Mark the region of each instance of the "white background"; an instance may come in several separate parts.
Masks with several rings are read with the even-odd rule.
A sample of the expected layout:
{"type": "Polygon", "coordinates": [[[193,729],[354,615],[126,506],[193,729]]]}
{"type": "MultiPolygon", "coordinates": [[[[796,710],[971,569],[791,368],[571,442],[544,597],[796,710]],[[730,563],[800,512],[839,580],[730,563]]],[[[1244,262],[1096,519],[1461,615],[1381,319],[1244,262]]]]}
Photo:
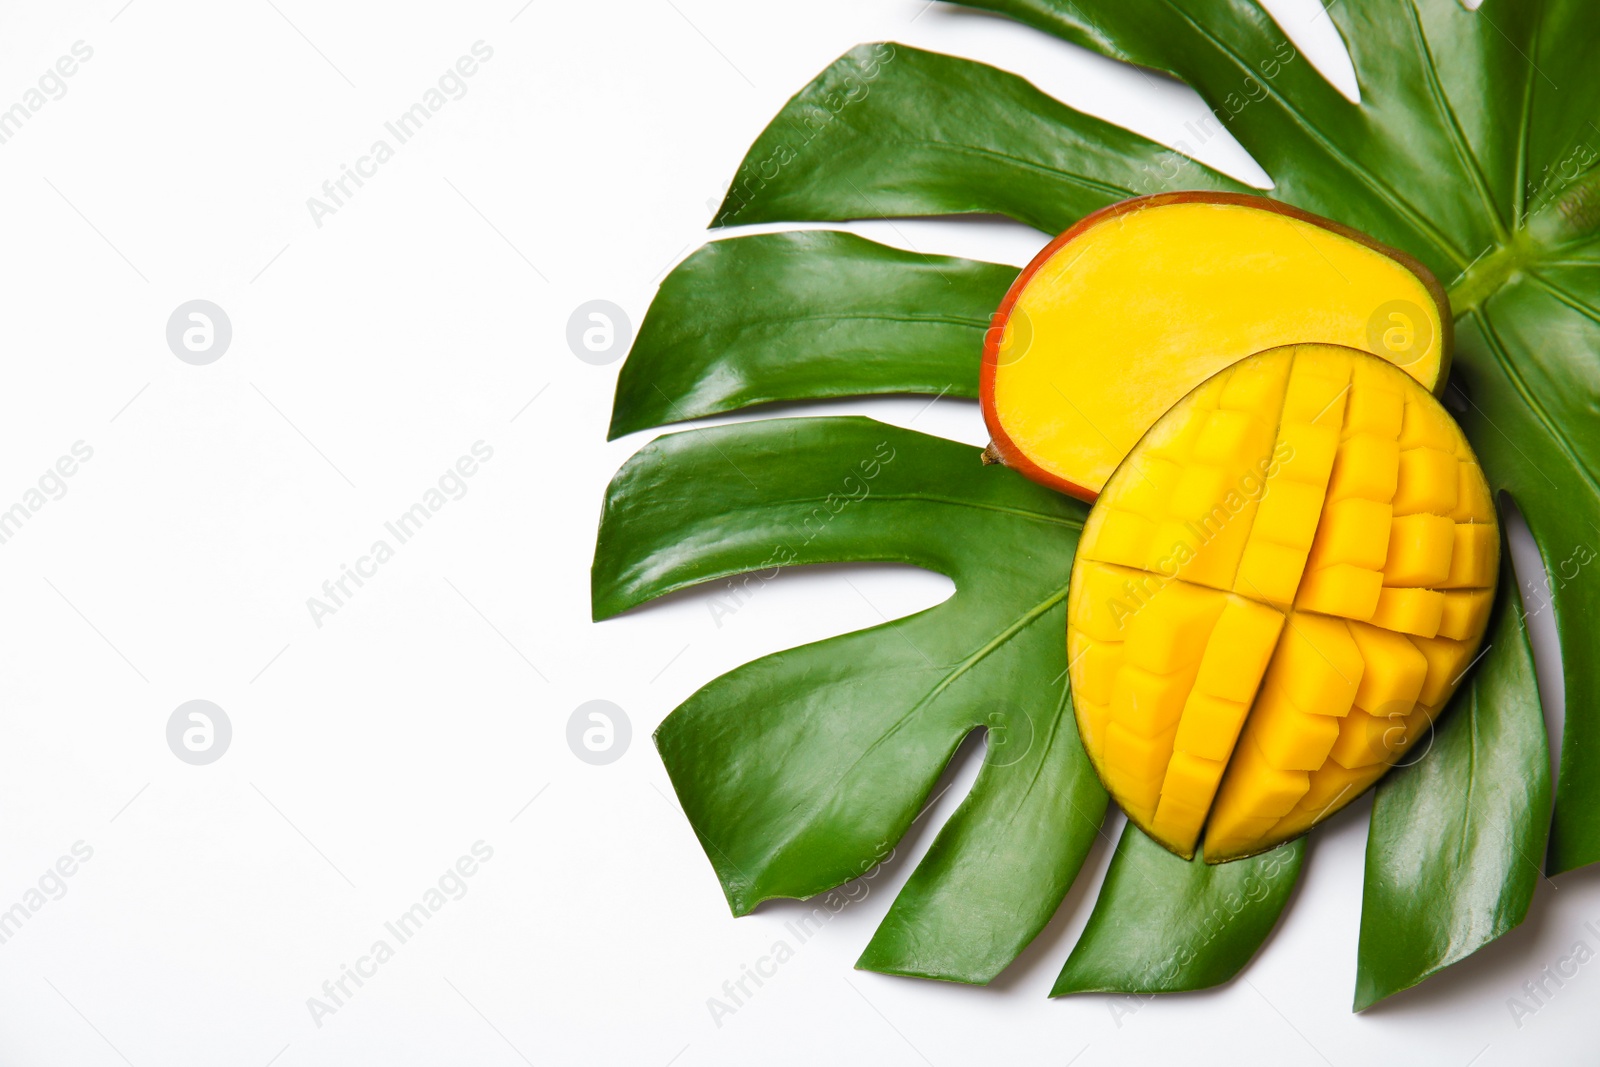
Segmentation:
{"type": "MultiPolygon", "coordinates": [[[[662,273],[692,250],[745,149],[787,97],[852,44],[889,38],[1015,69],[1063,100],[1171,144],[1205,111],[1192,93],[998,19],[914,0],[767,5],[718,0],[313,5],[302,0],[97,0],[93,4],[8,5],[0,25],[0,108],[9,106],[80,39],[94,56],[0,151],[5,382],[0,392],[0,510],[18,501],[80,439],[94,455],[0,552],[5,647],[0,657],[0,910],[18,901],[79,840],[94,854],[0,951],[0,1064],[638,1064],[812,1063],[829,1057],[897,1064],[1194,1062],[1507,1064],[1587,1058],[1600,965],[1585,968],[1519,1028],[1506,1002],[1581,939],[1600,949],[1600,882],[1588,871],[1541,885],[1527,924],[1461,967],[1360,1017],[1350,1014],[1367,803],[1318,833],[1282,925],[1242,978],[1221,990],[1149,1001],[1046,997],[1107,864],[1115,819],[1052,926],[991,989],[967,988],[852,971],[852,962],[976,769],[976,748],[889,868],[720,1027],[706,1008],[802,909],[781,903],[733,921],[647,738],[662,716],[698,686],[749,658],[937,603],[950,583],[910,569],[850,568],[786,575],[718,626],[707,595],[687,594],[599,626],[589,623],[588,566],[605,482],[645,437],[603,441],[617,367],[580,363],[564,341],[569,314],[588,299],[615,300],[638,324],[662,273]],[[495,450],[467,487],[319,629],[305,603],[480,440],[495,450]],[[480,39],[495,54],[427,127],[319,228],[305,206],[480,39]],[[494,851],[466,888],[319,1027],[306,1005],[480,839],[494,851]],[[191,298],[215,300],[232,318],[233,346],[209,367],[180,363],[164,341],[168,314],[191,298]],[[617,701],[632,717],[633,747],[609,767],[580,763],[564,741],[572,709],[597,697],[617,701]],[[233,722],[232,747],[209,767],[180,763],[164,737],[172,709],[195,697],[216,701],[233,722]]],[[[888,244],[1024,264],[1046,236],[1008,223],[903,223],[853,227],[888,244]]],[[[831,406],[981,444],[975,404],[888,400],[831,406]]],[[[1274,5],[1289,32],[1352,93],[1348,64],[1312,1],[1274,5]]],[[[1264,176],[1224,134],[1204,145],[1206,159],[1260,185],[1264,176]]]]}

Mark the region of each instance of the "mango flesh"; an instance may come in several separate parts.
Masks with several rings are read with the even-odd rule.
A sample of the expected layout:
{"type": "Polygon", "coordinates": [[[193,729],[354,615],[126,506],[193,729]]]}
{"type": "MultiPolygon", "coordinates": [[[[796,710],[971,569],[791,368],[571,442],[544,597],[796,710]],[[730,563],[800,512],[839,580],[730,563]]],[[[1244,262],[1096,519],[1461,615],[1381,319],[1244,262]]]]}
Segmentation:
{"type": "Polygon", "coordinates": [[[1135,823],[1170,850],[1191,858],[1202,835],[1208,863],[1251,855],[1301,834],[1360,795],[1424,735],[1479,651],[1498,575],[1500,534],[1489,488],[1464,435],[1432,395],[1399,369],[1370,355],[1334,346],[1296,345],[1249,356],[1208,380],[1155,423],[1108,482],[1084,527],[1069,589],[1067,639],[1072,691],[1081,737],[1102,781],[1135,823]]]}
{"type": "Polygon", "coordinates": [[[1043,484],[1091,501],[1126,454],[1165,410],[1212,375],[1252,353],[1291,343],[1326,342],[1371,352],[1399,365],[1428,391],[1441,389],[1448,372],[1451,320],[1442,288],[1423,266],[1352,231],[1259,197],[1181,192],[1131,200],[1092,215],[1048,246],[1020,276],[1001,308],[984,353],[981,393],[993,456],[1043,484]]]}

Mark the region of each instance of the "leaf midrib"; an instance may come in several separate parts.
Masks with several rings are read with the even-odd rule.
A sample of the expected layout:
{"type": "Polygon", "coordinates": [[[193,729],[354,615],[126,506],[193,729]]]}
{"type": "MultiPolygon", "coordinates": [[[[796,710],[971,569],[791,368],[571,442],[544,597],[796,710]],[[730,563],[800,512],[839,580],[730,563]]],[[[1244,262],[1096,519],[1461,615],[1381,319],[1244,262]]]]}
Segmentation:
{"type": "Polygon", "coordinates": [[[1455,865],[1460,870],[1467,847],[1467,840],[1473,812],[1472,797],[1476,784],[1478,737],[1478,712],[1479,700],[1477,679],[1473,680],[1470,689],[1467,712],[1469,722],[1467,788],[1462,804],[1462,819],[1456,845],[1455,865]]]}
{"type": "MultiPolygon", "coordinates": [[[[1514,225],[1521,226],[1524,222],[1524,214],[1527,208],[1527,171],[1531,138],[1533,93],[1536,64],[1530,59],[1524,85],[1516,171],[1516,176],[1514,225]]],[[[1544,0],[1538,0],[1538,11],[1534,19],[1534,37],[1530,44],[1533,54],[1538,55],[1544,12],[1544,0]]]]}
{"type": "MultiPolygon", "coordinates": [[[[771,332],[770,327],[782,327],[786,325],[819,322],[883,321],[914,325],[927,324],[987,328],[989,324],[988,318],[973,318],[943,314],[918,314],[895,315],[876,313],[854,313],[848,314],[818,313],[805,315],[781,315],[765,316],[758,322],[740,322],[727,326],[736,334],[771,332]]],[[[703,342],[706,331],[696,333],[685,333],[674,339],[673,344],[703,342]]]]}
{"type": "Polygon", "coordinates": [[[1047,174],[1077,186],[1097,191],[1118,199],[1123,199],[1134,195],[1134,191],[1125,187],[1071,173],[1049,165],[980,146],[916,139],[898,142],[905,145],[999,160],[1027,169],[1047,174]]]}
{"type": "MultiPolygon", "coordinates": [[[[1024,509],[922,493],[896,493],[892,494],[871,494],[861,499],[862,504],[869,501],[892,502],[925,502],[1009,515],[1081,531],[1083,522],[1024,509]]],[[[816,508],[825,505],[827,497],[804,497],[779,500],[759,501],[747,503],[728,503],[718,514],[723,515],[753,511],[764,512],[787,506],[816,508]]],[[[741,573],[764,569],[762,565],[758,564],[745,571],[732,572],[741,573]]]]}
{"type": "Polygon", "coordinates": [[[1439,81],[1436,62],[1428,43],[1415,4],[1407,0],[1405,7],[1408,12],[1417,48],[1425,61],[1422,65],[1426,76],[1428,92],[1436,111],[1448,133],[1452,148],[1478,195],[1497,243],[1504,244],[1510,238],[1487,184],[1487,178],[1480,162],[1467,143],[1457,115],[1439,81]]]}
{"type": "MultiPolygon", "coordinates": [[[[1068,595],[1070,583],[1062,585],[1043,600],[1025,612],[983,645],[946,671],[938,682],[894,721],[893,725],[878,737],[831,781],[829,796],[840,781],[845,781],[863,761],[916,717],[921,710],[1001,646],[1048,612],[1068,595]]],[[[822,809],[816,806],[805,813],[806,818],[791,818],[801,811],[803,801],[796,801],[785,814],[784,823],[796,828],[776,841],[774,847],[765,850],[760,865],[763,870],[769,866],[774,858],[786,852],[796,839],[812,826],[812,816],[822,809]]],[[[886,631],[908,623],[911,619],[924,618],[955,601],[951,600],[905,619],[897,620],[858,632],[868,633],[878,630],[886,631]]]]}

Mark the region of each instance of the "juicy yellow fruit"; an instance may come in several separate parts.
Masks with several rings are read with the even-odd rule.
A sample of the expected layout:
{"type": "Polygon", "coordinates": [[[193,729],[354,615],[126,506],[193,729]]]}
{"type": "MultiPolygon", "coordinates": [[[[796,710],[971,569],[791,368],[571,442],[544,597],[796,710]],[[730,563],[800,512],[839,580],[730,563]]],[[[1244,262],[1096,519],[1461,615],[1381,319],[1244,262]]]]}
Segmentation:
{"type": "Polygon", "coordinates": [[[1425,732],[1477,654],[1493,599],[1501,544],[1491,494],[1467,441],[1433,396],[1400,370],[1368,354],[1329,345],[1296,345],[1253,355],[1207,380],[1158,421],[1109,480],[1083,530],[1068,598],[1067,651],[1081,737],[1104,783],[1135,823],[1171,850],[1190,858],[1201,838],[1210,863],[1254,854],[1304,832],[1370,787],[1425,732]]]}
{"type": "MultiPolygon", "coordinates": [[[[1313,341],[1347,346],[1383,356],[1429,389],[1443,389],[1450,362],[1451,324],[1444,292],[1423,266],[1354,232],[1261,197],[1188,192],[1135,198],[1093,214],[1054,241],[1025,269],[1003,304],[989,334],[980,389],[993,455],[1034,480],[1091,501],[1128,451],[1168,408],[1209,377],[1253,353],[1283,344],[1313,341]]],[[[1250,417],[1258,409],[1248,392],[1268,382],[1240,382],[1225,409],[1240,417],[1218,419],[1195,444],[1200,457],[1253,450],[1259,443],[1253,435],[1271,430],[1250,417]]],[[[1399,398],[1374,395],[1360,401],[1351,421],[1394,445],[1402,428],[1399,398]]],[[[1184,488],[1197,507],[1211,487],[1199,480],[1184,488]]],[[[1302,382],[1308,404],[1321,394],[1317,379],[1302,382]]]]}

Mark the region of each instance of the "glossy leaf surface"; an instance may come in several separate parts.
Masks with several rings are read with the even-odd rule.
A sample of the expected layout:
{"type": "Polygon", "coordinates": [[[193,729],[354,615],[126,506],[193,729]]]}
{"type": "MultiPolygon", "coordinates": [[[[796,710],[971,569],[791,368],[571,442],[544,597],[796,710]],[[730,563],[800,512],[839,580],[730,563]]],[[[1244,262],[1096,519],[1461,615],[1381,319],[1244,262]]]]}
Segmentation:
{"type": "Polygon", "coordinates": [[[1201,855],[1188,862],[1164,849],[1130,823],[1125,826],[1098,901],[1085,928],[1057,980],[1051,996],[1082,992],[1155,993],[1207,988],[1229,981],[1247,964],[1273,929],[1299,875],[1305,843],[1303,837],[1251,858],[1208,866],[1201,855]]]}
{"type": "Polygon", "coordinates": [[[759,659],[708,684],[666,718],[655,738],[680,800],[737,915],[773,897],[810,897],[866,872],[891,854],[964,736],[988,729],[989,752],[973,790],[938,836],[868,948],[861,965],[878,970],[984,983],[1000,971],[1045,925],[1069,887],[1099,826],[1107,801],[1077,738],[1065,677],[1064,608],[1068,574],[1085,508],[1001,468],[982,466],[975,448],[858,418],[801,418],[706,429],[658,438],[621,469],[608,490],[593,572],[595,617],[604,618],[676,589],[741,575],[746,596],[789,566],[822,562],[889,561],[915,564],[950,576],[957,586],[950,600],[910,617],[759,659]]]}
{"type": "Polygon", "coordinates": [[[1355,1010],[1415,984],[1507,932],[1523,920],[1541,876],[1551,801],[1550,766],[1531,653],[1515,594],[1501,598],[1481,663],[1441,718],[1425,757],[1390,774],[1377,789],[1367,847],[1355,1010]]]}
{"type": "Polygon", "coordinates": [[[976,397],[984,329],[1018,271],[1014,267],[900,251],[844,232],[805,231],[734,238],[707,244],[670,272],[653,302],[618,381],[609,437],[768,402],[893,393],[976,397]]]}
{"type": "MultiPolygon", "coordinates": [[[[1002,213],[1051,233],[1064,229],[1092,210],[1140,193],[1160,191],[1162,176],[1176,169],[1184,158],[1143,137],[1064,106],[1020,77],[977,62],[894,44],[862,45],[845,54],[786,104],[748,153],[714,222],[720,226],[766,222],[971,213],[1002,213]]],[[[1205,167],[1182,167],[1188,187],[1241,191],[1249,189],[1205,167]]]]}

